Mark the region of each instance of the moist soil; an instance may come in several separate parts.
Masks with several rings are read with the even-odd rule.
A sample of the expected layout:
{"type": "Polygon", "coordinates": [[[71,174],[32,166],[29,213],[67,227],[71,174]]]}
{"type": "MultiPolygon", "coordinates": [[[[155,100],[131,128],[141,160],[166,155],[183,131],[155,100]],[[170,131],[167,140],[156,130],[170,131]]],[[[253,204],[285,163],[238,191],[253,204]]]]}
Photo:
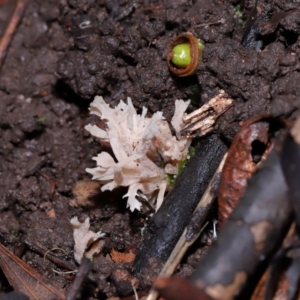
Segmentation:
{"type": "MultiPolygon", "coordinates": [[[[110,193],[98,193],[99,186],[90,182],[91,176],[84,171],[88,167],[95,167],[92,157],[101,151],[100,144],[83,129],[86,124],[100,122],[97,118],[88,115],[88,107],[95,95],[101,95],[112,107],[130,96],[135,107],[140,111],[143,106],[148,108],[149,115],[160,110],[168,121],[173,116],[175,99],[192,99],[189,112],[205,103],[222,89],[234,100],[234,106],[219,118],[214,131],[229,145],[238,130],[240,122],[258,115],[270,114],[276,117],[293,118],[299,107],[300,83],[300,17],[299,2],[282,0],[266,1],[246,1],[171,0],[167,1],[67,0],[33,0],[27,3],[26,10],[12,40],[0,73],[0,241],[31,266],[60,286],[69,289],[75,275],[56,273],[67,270],[45,258],[38,249],[46,251],[56,248],[63,250],[53,250],[53,256],[57,256],[72,269],[78,268],[73,257],[74,240],[70,219],[76,215],[82,223],[89,216],[92,230],[106,232],[105,243],[101,253],[95,257],[93,269],[88,278],[86,295],[82,299],[105,299],[115,296],[124,296],[132,292],[122,290],[114,278],[116,270],[126,270],[127,266],[114,263],[109,256],[111,250],[136,253],[142,238],[141,232],[149,215],[136,212],[132,213],[126,208],[126,200],[122,198],[124,188],[110,193]],[[169,72],[166,62],[168,47],[176,35],[187,31],[191,32],[205,43],[202,60],[194,76],[179,78],[169,72]],[[80,185],[83,180],[88,188],[83,189],[80,185]]],[[[207,250],[210,241],[207,236],[199,240],[176,271],[183,276],[190,275],[207,250]]],[[[0,1],[0,34],[2,35],[10,19],[15,1],[0,1]]],[[[1,294],[6,293],[10,288],[2,275],[0,281],[1,294]]]]}

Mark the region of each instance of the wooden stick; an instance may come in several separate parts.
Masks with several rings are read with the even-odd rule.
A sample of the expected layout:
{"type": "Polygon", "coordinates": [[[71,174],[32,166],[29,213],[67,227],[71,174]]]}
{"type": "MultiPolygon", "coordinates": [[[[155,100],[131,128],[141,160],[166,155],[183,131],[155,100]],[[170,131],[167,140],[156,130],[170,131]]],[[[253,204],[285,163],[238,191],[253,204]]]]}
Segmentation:
{"type": "MultiPolygon", "coordinates": [[[[213,186],[218,177],[221,173],[226,159],[227,153],[226,153],[223,158],[219,166],[209,184],[205,192],[201,198],[195,210],[191,222],[187,226],[181,236],[172,252],[170,256],[166,262],[158,277],[168,277],[172,275],[178,265],[189,248],[197,239],[206,227],[208,223],[207,221],[203,226],[199,226],[202,228],[196,232],[191,236],[188,232],[189,227],[193,221],[195,215],[201,210],[204,212],[200,217],[200,221],[198,216],[197,223],[201,223],[203,224],[206,218],[210,207],[214,200],[216,195],[212,192],[213,186]]],[[[158,296],[158,292],[152,288],[151,289],[146,300],[156,300],[158,296]]]]}
{"type": "Polygon", "coordinates": [[[1,69],[5,56],[13,35],[20,21],[23,14],[25,8],[25,4],[23,0],[18,0],[16,4],[15,8],[10,21],[0,41],[0,69],[1,69]]]}
{"type": "Polygon", "coordinates": [[[218,167],[227,149],[223,142],[215,135],[206,137],[202,138],[197,145],[195,153],[187,163],[181,174],[177,178],[174,186],[165,199],[162,205],[152,218],[145,232],[143,244],[136,257],[134,264],[135,275],[145,279],[147,284],[149,284],[148,270],[153,266],[152,260],[156,260],[162,267],[169,257],[182,233],[189,222],[192,215],[198,204],[199,200],[204,193],[210,181],[218,167]]]}

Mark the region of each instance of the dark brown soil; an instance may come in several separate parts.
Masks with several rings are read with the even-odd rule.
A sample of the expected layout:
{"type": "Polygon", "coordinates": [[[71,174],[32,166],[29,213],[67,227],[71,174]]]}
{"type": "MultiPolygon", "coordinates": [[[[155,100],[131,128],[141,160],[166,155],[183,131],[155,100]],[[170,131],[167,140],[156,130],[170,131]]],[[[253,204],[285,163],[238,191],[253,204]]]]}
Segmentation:
{"type": "MultiPolygon", "coordinates": [[[[243,17],[239,14],[242,4],[237,1],[179,0],[160,1],[72,0],[33,0],[28,3],[20,25],[15,33],[0,73],[0,240],[29,264],[64,288],[68,288],[74,277],[54,273],[52,269],[64,271],[30,248],[40,247],[46,250],[61,248],[66,252],[61,258],[72,267],[76,268],[73,258],[73,234],[69,219],[77,215],[82,222],[89,215],[93,229],[101,228],[107,234],[105,246],[101,255],[95,258],[93,271],[89,278],[94,290],[90,290],[90,299],[104,299],[116,295],[116,288],[110,282],[112,273],[117,267],[107,255],[112,248],[120,251],[137,250],[141,239],[140,229],[144,226],[144,216],[125,209],[126,204],[121,197],[122,191],[109,195],[96,197],[98,205],[92,208],[73,208],[68,203],[73,200],[72,189],[78,180],[91,180],[84,168],[95,166],[92,159],[100,150],[100,145],[82,128],[95,119],[88,116],[88,106],[95,95],[101,95],[113,106],[130,96],[137,108],[148,106],[150,113],[161,110],[169,121],[173,112],[175,99],[193,99],[190,111],[206,102],[222,88],[235,100],[235,106],[219,119],[216,129],[217,134],[229,145],[237,130],[240,122],[256,115],[269,114],[291,118],[300,107],[300,21],[299,1],[258,1],[258,11],[248,24],[246,20],[253,12],[255,1],[248,1],[243,10],[243,17]],[[196,75],[188,78],[176,78],[170,74],[166,62],[168,46],[176,35],[190,30],[205,42],[203,61],[199,66],[196,75]],[[202,24],[215,23],[208,26],[202,24]]],[[[182,275],[189,275],[204,253],[199,241],[193,252],[187,257],[179,270],[182,275]]],[[[0,6],[0,34],[4,32],[14,6],[14,0],[0,6]]],[[[3,291],[8,289],[0,282],[3,291]]]]}

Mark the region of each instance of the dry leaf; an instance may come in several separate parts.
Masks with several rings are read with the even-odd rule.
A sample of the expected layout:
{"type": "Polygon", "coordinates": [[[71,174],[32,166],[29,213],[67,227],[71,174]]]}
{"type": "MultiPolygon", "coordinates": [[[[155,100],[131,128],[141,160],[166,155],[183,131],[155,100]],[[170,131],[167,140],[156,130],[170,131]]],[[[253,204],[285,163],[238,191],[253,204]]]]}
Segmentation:
{"type": "Polygon", "coordinates": [[[47,278],[43,276],[20,259],[11,252],[5,247],[0,243],[0,266],[7,279],[13,288],[17,291],[21,292],[25,294],[32,300],[50,300],[55,299],[64,300],[66,294],[65,290],[59,287],[54,284],[47,278]]]}

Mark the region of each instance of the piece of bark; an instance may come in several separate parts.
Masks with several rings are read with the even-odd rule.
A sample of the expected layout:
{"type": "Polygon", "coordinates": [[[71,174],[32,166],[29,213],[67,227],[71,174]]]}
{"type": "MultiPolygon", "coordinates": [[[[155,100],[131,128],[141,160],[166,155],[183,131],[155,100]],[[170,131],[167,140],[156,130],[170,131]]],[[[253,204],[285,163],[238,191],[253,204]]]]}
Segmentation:
{"type": "Polygon", "coordinates": [[[206,135],[214,130],[216,121],[219,117],[231,108],[234,104],[234,100],[227,95],[224,90],[220,90],[219,93],[205,104],[195,111],[183,117],[184,128],[181,130],[180,134],[181,136],[192,137],[198,136],[199,137],[206,135]]]}
{"type": "MultiPolygon", "coordinates": [[[[204,138],[198,143],[195,154],[189,161],[184,169],[177,179],[174,187],[167,196],[158,212],[153,217],[145,234],[145,238],[142,247],[138,253],[134,262],[135,275],[141,275],[145,269],[151,268],[151,259],[158,261],[165,262],[171,253],[185,227],[190,220],[192,214],[204,192],[209,182],[219,165],[227,149],[221,140],[217,136],[213,135],[204,138]]],[[[157,275],[161,268],[157,266],[157,272],[153,276],[157,275]]]]}
{"type": "Polygon", "coordinates": [[[238,204],[220,233],[217,241],[211,248],[206,257],[197,268],[191,278],[197,287],[215,299],[229,300],[233,299],[243,291],[247,287],[247,283],[254,283],[257,279],[264,268],[267,261],[281,243],[289,227],[292,220],[292,209],[290,204],[287,200],[287,188],[281,168],[279,155],[276,151],[272,151],[270,155],[250,181],[244,197],[240,200],[238,204]]]}
{"type": "Polygon", "coordinates": [[[249,120],[244,123],[235,137],[229,150],[221,177],[218,199],[218,221],[220,226],[223,226],[239,200],[243,195],[247,186],[247,181],[253,174],[256,170],[258,164],[263,156],[264,152],[267,150],[270,143],[270,118],[256,117],[249,120]]]}
{"type": "Polygon", "coordinates": [[[158,278],[154,283],[154,287],[159,292],[161,296],[168,300],[180,300],[184,299],[193,300],[214,300],[202,291],[201,291],[196,287],[189,281],[183,278],[177,277],[176,276],[172,278],[158,278]]]}

